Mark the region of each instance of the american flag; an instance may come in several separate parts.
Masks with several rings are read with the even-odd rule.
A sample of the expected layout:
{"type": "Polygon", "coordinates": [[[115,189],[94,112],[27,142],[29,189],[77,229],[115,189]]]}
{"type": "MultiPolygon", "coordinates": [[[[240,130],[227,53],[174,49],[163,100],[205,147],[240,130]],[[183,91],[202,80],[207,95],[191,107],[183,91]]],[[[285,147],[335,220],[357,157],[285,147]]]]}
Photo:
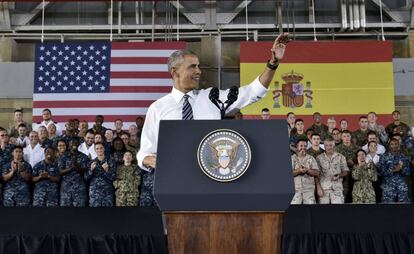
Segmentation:
{"type": "Polygon", "coordinates": [[[49,108],[52,112],[52,119],[64,129],[64,124],[68,119],[75,118],[88,121],[91,127],[97,115],[103,115],[105,119],[105,127],[114,128],[113,122],[119,118],[123,120],[125,129],[134,122],[137,116],[146,114],[147,109],[151,103],[171,91],[172,81],[167,69],[167,58],[174,50],[187,48],[185,42],[85,42],[57,43],[41,43],[36,45],[35,60],[35,70],[33,104],[33,122],[42,122],[42,109],[49,108]]]}

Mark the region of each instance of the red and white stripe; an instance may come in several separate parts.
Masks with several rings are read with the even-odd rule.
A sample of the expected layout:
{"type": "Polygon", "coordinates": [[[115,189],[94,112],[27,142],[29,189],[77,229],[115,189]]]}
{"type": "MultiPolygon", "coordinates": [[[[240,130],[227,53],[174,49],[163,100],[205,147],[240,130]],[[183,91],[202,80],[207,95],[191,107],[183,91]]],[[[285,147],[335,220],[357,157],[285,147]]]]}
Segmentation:
{"type": "Polygon", "coordinates": [[[111,54],[110,93],[82,94],[35,94],[33,100],[33,122],[40,122],[42,119],[42,109],[49,108],[52,112],[52,119],[60,125],[64,130],[64,124],[68,119],[76,118],[82,121],[88,121],[91,128],[97,115],[103,115],[105,119],[104,127],[114,128],[113,122],[117,119],[122,119],[124,122],[124,128],[128,128],[130,124],[134,124],[137,116],[145,116],[148,108],[151,103],[170,92],[172,87],[172,81],[167,66],[167,58],[176,50],[186,48],[186,42],[123,42],[119,43],[112,43],[111,54]]]}

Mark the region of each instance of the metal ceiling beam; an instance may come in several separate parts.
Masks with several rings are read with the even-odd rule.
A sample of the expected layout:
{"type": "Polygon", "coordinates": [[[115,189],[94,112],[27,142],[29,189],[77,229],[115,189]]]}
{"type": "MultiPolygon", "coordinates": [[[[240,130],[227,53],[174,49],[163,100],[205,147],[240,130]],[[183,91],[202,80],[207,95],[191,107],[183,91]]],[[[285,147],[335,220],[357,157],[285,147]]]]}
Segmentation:
{"type": "MultiPolygon", "coordinates": [[[[109,31],[111,25],[45,25],[44,28],[45,32],[56,32],[81,31],[109,31]]],[[[125,25],[125,24],[121,26],[122,31],[133,30],[152,30],[152,24],[142,25],[137,24],[125,25]]],[[[16,26],[11,28],[16,32],[20,32],[41,31],[41,25],[28,25],[26,26],[16,26]]],[[[332,29],[341,28],[341,23],[316,23],[315,25],[317,29],[332,29]]],[[[259,30],[268,29],[275,29],[278,25],[271,23],[273,24],[249,24],[249,29],[255,29],[259,30]]],[[[245,29],[245,24],[223,24],[218,26],[218,28],[226,30],[235,29],[245,29]]],[[[180,24],[180,30],[204,30],[204,26],[192,24],[180,24]]],[[[408,26],[404,23],[388,22],[383,23],[384,28],[405,28],[408,26]]],[[[295,25],[296,29],[313,29],[313,24],[305,23],[296,23],[295,25]]],[[[367,28],[377,29],[381,27],[381,23],[366,23],[367,28]]],[[[155,30],[164,30],[166,25],[155,25],[155,30]]],[[[288,24],[283,24],[283,28],[287,28],[288,24]]],[[[172,29],[176,29],[177,25],[172,25],[172,29]]]]}
{"type": "Polygon", "coordinates": [[[382,5],[382,9],[386,16],[387,16],[393,20],[397,22],[404,22],[403,16],[402,18],[398,13],[392,12],[392,11],[383,1],[384,0],[371,0],[373,3],[379,7],[380,5],[380,1],[382,1],[382,5]]]}
{"type": "Polygon", "coordinates": [[[0,2],[0,29],[4,31],[10,31],[11,29],[11,23],[9,9],[9,3],[7,2],[0,2]]]}
{"type": "MultiPolygon", "coordinates": [[[[13,24],[18,25],[24,25],[29,24],[34,20],[41,14],[43,7],[43,3],[39,3],[37,6],[32,9],[30,13],[26,14],[14,14],[13,17],[13,21],[12,19],[13,24]]],[[[48,2],[45,2],[45,9],[46,9],[52,5],[54,3],[46,1],[48,2]]]]}
{"type": "Polygon", "coordinates": [[[222,24],[228,24],[234,20],[244,9],[252,3],[252,0],[244,1],[242,0],[239,5],[235,8],[233,12],[223,13],[219,13],[217,16],[217,23],[222,24]]]}
{"type": "Polygon", "coordinates": [[[410,23],[410,28],[414,28],[414,0],[412,0],[411,3],[411,8],[410,23]]]}
{"type": "Polygon", "coordinates": [[[176,9],[178,8],[181,14],[188,19],[189,22],[193,24],[204,24],[205,19],[204,15],[201,14],[203,13],[191,13],[186,10],[185,7],[175,1],[169,1],[171,5],[175,7],[176,9]]]}

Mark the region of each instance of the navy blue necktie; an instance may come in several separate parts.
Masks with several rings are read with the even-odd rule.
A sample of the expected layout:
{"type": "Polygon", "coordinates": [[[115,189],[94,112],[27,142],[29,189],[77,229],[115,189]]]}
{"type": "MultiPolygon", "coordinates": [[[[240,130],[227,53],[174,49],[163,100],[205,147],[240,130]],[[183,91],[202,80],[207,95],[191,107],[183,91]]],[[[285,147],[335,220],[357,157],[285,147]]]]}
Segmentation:
{"type": "Polygon", "coordinates": [[[188,100],[190,95],[186,94],[183,96],[184,101],[183,101],[182,118],[184,120],[191,120],[193,119],[193,115],[192,108],[188,100]]]}

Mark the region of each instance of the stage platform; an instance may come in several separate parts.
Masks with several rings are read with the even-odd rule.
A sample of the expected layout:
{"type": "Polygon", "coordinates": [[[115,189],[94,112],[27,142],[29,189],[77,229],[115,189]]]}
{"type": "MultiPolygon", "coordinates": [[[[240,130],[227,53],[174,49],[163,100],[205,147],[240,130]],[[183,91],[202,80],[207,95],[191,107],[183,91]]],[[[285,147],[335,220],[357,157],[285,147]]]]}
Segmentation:
{"type": "Polygon", "coordinates": [[[0,207],[0,254],[9,254],[102,254],[167,253],[167,239],[164,233],[160,211],[155,208],[10,208],[0,207]]]}
{"type": "MultiPolygon", "coordinates": [[[[37,253],[88,254],[101,254],[168,253],[167,246],[167,239],[164,233],[160,211],[154,208],[2,208],[0,210],[0,253],[27,254],[37,253]]],[[[356,253],[369,254],[373,253],[386,254],[397,254],[414,253],[414,205],[408,204],[402,204],[346,205],[310,205],[290,206],[284,218],[281,254],[313,253],[344,254],[356,253]]]]}
{"type": "Polygon", "coordinates": [[[303,253],[310,254],[314,253],[341,254],[351,254],[355,253],[362,254],[405,254],[414,253],[414,205],[410,204],[378,204],[366,205],[345,204],[341,205],[308,205],[290,206],[284,218],[282,242],[282,254],[294,254],[303,253]]]}

